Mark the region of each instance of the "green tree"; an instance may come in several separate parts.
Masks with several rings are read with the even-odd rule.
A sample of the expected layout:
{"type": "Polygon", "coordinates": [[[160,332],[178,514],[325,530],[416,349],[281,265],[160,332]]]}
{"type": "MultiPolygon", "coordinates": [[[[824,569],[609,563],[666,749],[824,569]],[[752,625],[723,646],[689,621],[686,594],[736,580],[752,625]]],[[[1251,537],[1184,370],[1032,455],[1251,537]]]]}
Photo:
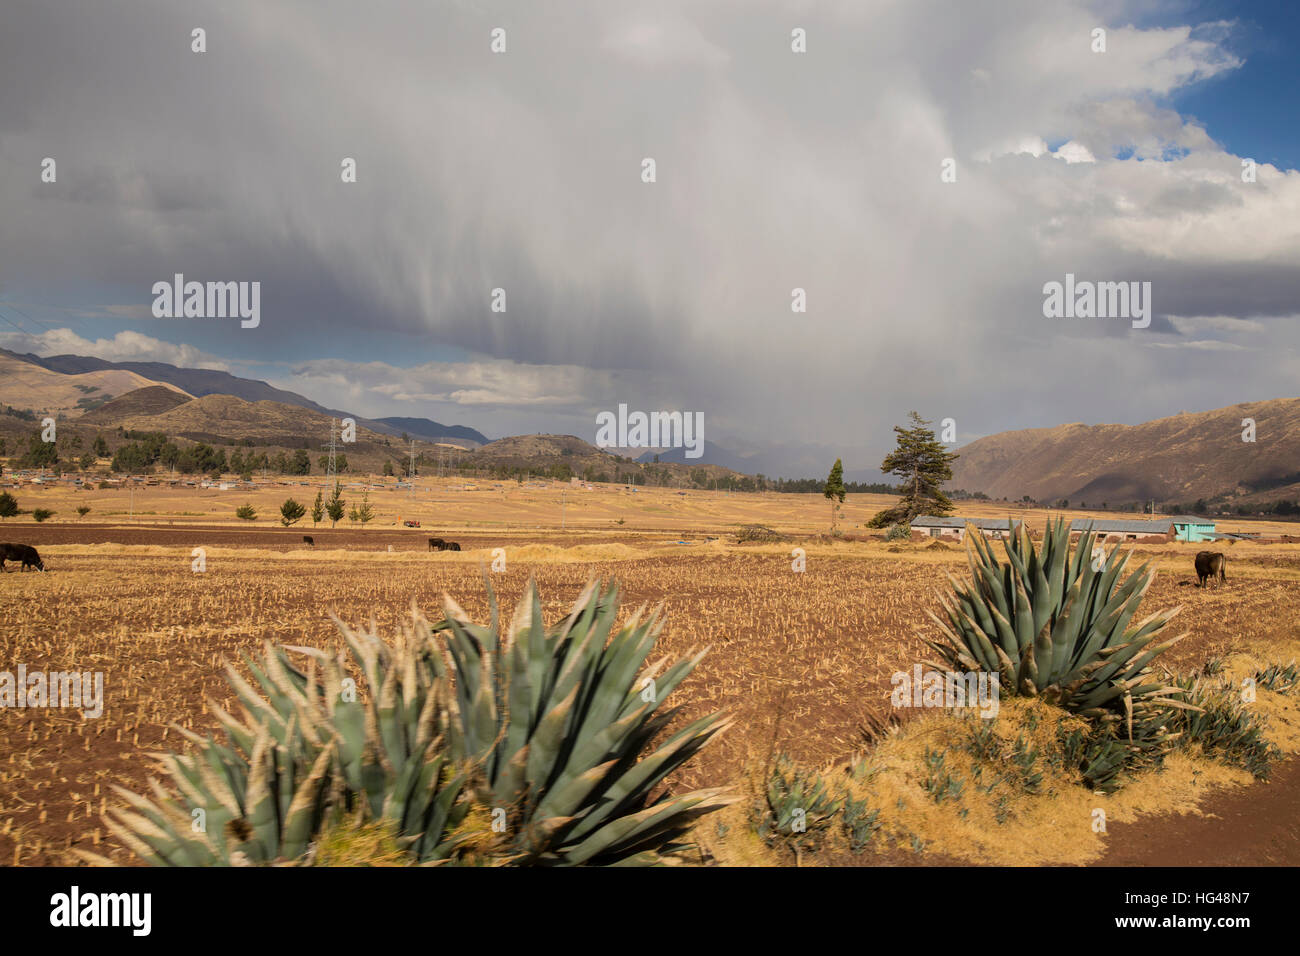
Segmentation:
{"type": "Polygon", "coordinates": [[[18,514],[18,505],[16,500],[12,495],[7,492],[0,492],[0,519],[12,517],[18,514]]]}
{"type": "MultiPolygon", "coordinates": [[[[336,473],[342,473],[348,470],[348,463],[346,455],[340,452],[336,452],[335,459],[335,467],[336,473]]],[[[328,472],[329,456],[324,454],[319,460],[319,465],[322,472],[328,472]]]]}
{"type": "Polygon", "coordinates": [[[307,451],[303,449],[299,449],[295,451],[291,464],[291,473],[297,475],[309,475],[311,471],[311,467],[309,455],[307,451]]]}
{"type": "Polygon", "coordinates": [[[280,509],[282,526],[288,527],[300,520],[306,514],[306,507],[291,497],[283,502],[280,509]]]}
{"type": "Polygon", "coordinates": [[[92,446],[92,449],[97,457],[109,457],[109,448],[102,434],[97,434],[92,446]]]}
{"type": "Polygon", "coordinates": [[[82,455],[79,462],[80,466],[83,471],[88,470],[96,464],[97,458],[94,453],[88,451],[82,455]]]}
{"type": "Polygon", "coordinates": [[[250,504],[246,504],[236,509],[236,516],[242,520],[251,521],[256,519],[257,515],[255,510],[250,504]]]}
{"type": "Polygon", "coordinates": [[[364,525],[374,519],[375,515],[368,502],[368,491],[363,493],[362,501],[359,507],[355,508],[355,515],[354,520],[358,521],[364,525]]]}
{"type": "Polygon", "coordinates": [[[840,504],[845,500],[846,492],[843,481],[842,461],[838,457],[829,474],[823,490],[824,497],[831,500],[832,531],[835,527],[835,518],[836,498],[840,504]]]}
{"type": "Polygon", "coordinates": [[[344,517],[346,503],[341,494],[341,485],[336,481],[331,497],[326,503],[325,508],[326,512],[332,523],[332,527],[336,525],[338,521],[344,517]]]}
{"type": "Polygon", "coordinates": [[[324,515],[324,508],[322,492],[319,489],[311,510],[311,514],[313,525],[317,525],[322,519],[324,515]]]}
{"type": "Polygon", "coordinates": [[[22,458],[20,463],[22,467],[33,468],[42,468],[51,467],[59,461],[55,443],[43,441],[39,430],[30,437],[28,451],[22,458]]]}
{"type": "Polygon", "coordinates": [[[383,476],[390,477],[394,476],[394,468],[391,460],[385,460],[383,467],[383,476]]]}
{"type": "Polygon", "coordinates": [[[944,516],[953,510],[952,502],[941,490],[942,484],[952,478],[951,463],[959,456],[946,450],[943,444],[937,440],[929,422],[913,411],[908,414],[911,427],[894,426],[898,445],[883,461],[881,471],[902,478],[900,485],[901,497],[896,506],[877,513],[868,523],[870,527],[879,528],[897,524],[908,524],[919,515],[944,516]]]}

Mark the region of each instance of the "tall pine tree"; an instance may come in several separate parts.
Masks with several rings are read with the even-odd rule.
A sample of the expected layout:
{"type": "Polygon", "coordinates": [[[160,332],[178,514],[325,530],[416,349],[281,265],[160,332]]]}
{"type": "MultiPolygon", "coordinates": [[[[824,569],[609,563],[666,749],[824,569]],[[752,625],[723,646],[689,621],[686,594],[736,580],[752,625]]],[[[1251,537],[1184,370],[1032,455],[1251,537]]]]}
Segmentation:
{"type": "Polygon", "coordinates": [[[919,515],[943,516],[951,512],[954,506],[941,489],[942,484],[952,478],[951,462],[959,458],[956,454],[948,452],[929,427],[930,423],[914,411],[909,413],[911,427],[894,426],[898,445],[883,461],[881,470],[901,479],[902,496],[896,506],[877,513],[868,524],[875,529],[909,522],[919,515]]]}
{"type": "Polygon", "coordinates": [[[835,517],[836,499],[841,503],[845,500],[846,492],[843,481],[842,461],[838,457],[832,468],[825,484],[823,493],[826,498],[831,500],[832,532],[835,527],[835,517]]]}

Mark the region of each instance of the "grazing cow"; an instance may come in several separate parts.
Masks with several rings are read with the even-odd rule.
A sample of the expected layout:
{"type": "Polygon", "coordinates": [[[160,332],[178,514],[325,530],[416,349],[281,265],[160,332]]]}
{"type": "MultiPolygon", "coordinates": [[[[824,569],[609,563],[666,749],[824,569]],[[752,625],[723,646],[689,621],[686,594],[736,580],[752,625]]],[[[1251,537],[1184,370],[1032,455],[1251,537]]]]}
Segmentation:
{"type": "Polygon", "coordinates": [[[459,544],[455,542],[447,542],[445,546],[445,550],[459,552],[461,549],[459,544]]]}
{"type": "Polygon", "coordinates": [[[45,571],[45,567],[37,551],[29,545],[8,543],[2,543],[0,547],[0,572],[5,570],[4,564],[6,560],[21,561],[21,570],[25,571],[28,567],[32,567],[39,571],[45,571]]]}
{"type": "Polygon", "coordinates": [[[302,539],[304,543],[310,546],[314,546],[314,541],[313,537],[308,535],[304,535],[302,539]]]}
{"type": "Polygon", "coordinates": [[[428,538],[429,546],[429,551],[438,551],[445,550],[446,542],[440,538],[428,538]]]}
{"type": "Polygon", "coordinates": [[[1217,586],[1221,586],[1225,581],[1226,556],[1220,552],[1201,551],[1195,556],[1195,567],[1199,582],[1199,586],[1203,588],[1207,586],[1207,578],[1217,578],[1218,582],[1217,586]]]}

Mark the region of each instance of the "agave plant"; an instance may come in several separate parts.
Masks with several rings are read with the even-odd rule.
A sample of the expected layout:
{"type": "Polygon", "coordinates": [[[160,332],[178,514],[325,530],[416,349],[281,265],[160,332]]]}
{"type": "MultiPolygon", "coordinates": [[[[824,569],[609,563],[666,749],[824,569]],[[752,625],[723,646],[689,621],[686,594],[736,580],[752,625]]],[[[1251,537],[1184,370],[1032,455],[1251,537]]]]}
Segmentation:
{"type": "Polygon", "coordinates": [[[966,586],[949,576],[956,597],[939,596],[946,618],[927,612],[943,632],[943,640],[926,642],[953,669],[998,673],[1002,692],[1035,696],[1110,727],[1123,719],[1131,742],[1159,739],[1170,708],[1189,707],[1179,699],[1183,690],[1155,677],[1150,662],[1186,635],[1155,642],[1180,608],[1157,612],[1129,626],[1154,577],[1147,563],[1123,578],[1131,554],[1114,549],[1104,561],[1093,558],[1094,534],[1085,532],[1072,552],[1069,527],[1060,520],[1045,530],[1041,554],[1021,522],[1005,542],[1006,564],[999,563],[992,546],[977,529],[967,527],[967,555],[973,580],[966,586]]]}
{"type": "Polygon", "coordinates": [[[178,728],[197,748],[192,755],[159,755],[173,782],[172,792],[151,780],[152,800],[115,788],[129,806],[109,813],[109,830],[142,859],[157,865],[227,865],[309,861],[313,842],[325,829],[383,823],[415,863],[658,863],[684,848],[678,841],[698,816],[731,802],[717,789],[672,796],[662,793],[662,781],[726,726],[718,714],[693,722],[643,756],[676,712],[657,706],[697,664],[702,654],[679,661],[658,677],[664,660],[643,668],[662,626],[639,613],[611,638],[618,597],[591,584],[559,627],[546,629],[536,591],[531,585],[506,635],[498,633],[496,599],[490,592],[492,627],[474,626],[448,597],[447,619],[433,626],[416,611],[391,644],[373,632],[354,632],[335,617],[351,659],[309,648],[267,646],[261,664],[245,659],[253,684],[228,665],[226,674],[240,704],[239,717],[210,702],[227,739],[223,742],[178,728]],[[307,656],[304,670],[291,664],[290,651],[307,656]]]}
{"type": "Polygon", "coordinates": [[[616,633],[617,588],[605,591],[594,581],[583,590],[568,616],[555,627],[545,626],[537,590],[530,584],[506,630],[501,630],[496,599],[489,586],[490,624],[474,624],[453,600],[445,598],[445,618],[433,627],[445,640],[445,675],[455,675],[447,741],[454,760],[474,768],[470,783],[476,801],[491,809],[499,844],[494,850],[514,864],[640,864],[664,862],[687,847],[679,841],[699,817],[732,802],[723,787],[670,796],[660,785],[730,723],[716,713],[691,722],[645,754],[679,710],[660,710],[662,702],[698,664],[704,651],[679,660],[665,669],[666,659],[645,664],[663,626],[656,612],[643,620],[644,606],[616,633]]]}
{"type": "MultiPolygon", "coordinates": [[[[842,793],[836,800],[828,783],[820,774],[799,770],[786,754],[781,754],[771,766],[762,802],[756,809],[756,831],[771,846],[780,838],[787,838],[795,848],[802,849],[804,845],[815,848],[822,831],[829,828],[835,815],[843,808],[847,795],[842,793]]],[[[855,804],[855,818],[865,810],[865,805],[855,804]]]]}
{"type": "Polygon", "coordinates": [[[336,619],[361,681],[350,678],[342,651],[332,657],[311,648],[267,646],[261,665],[244,659],[257,685],[256,689],[228,665],[227,678],[240,702],[241,716],[233,716],[214,701],[209,702],[226,735],[225,743],[175,727],[197,746],[194,755],[159,754],[177,792],[173,795],[151,779],[152,801],[115,786],[130,808],[111,811],[105,820],[111,832],[147,862],[157,865],[253,865],[302,859],[321,829],[357,812],[365,819],[394,823],[399,843],[418,862],[443,860],[464,837],[454,831],[469,809],[459,798],[463,776],[453,772],[441,744],[446,692],[431,663],[436,656],[417,618],[389,645],[373,633],[355,633],[336,619]],[[306,671],[293,667],[286,651],[301,652],[309,657],[306,671]]]}

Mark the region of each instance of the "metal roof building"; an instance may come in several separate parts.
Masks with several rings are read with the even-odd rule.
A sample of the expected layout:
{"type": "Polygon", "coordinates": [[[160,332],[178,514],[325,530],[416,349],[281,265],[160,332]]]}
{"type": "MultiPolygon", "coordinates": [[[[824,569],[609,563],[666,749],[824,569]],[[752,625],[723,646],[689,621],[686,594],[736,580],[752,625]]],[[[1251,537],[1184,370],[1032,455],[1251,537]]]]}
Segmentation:
{"type": "MultiPolygon", "coordinates": [[[[1216,532],[1214,520],[1198,517],[1197,516],[1157,516],[1152,519],[1110,519],[1084,518],[1071,521],[1069,525],[1072,534],[1091,532],[1103,537],[1122,536],[1128,541],[1143,538],[1163,538],[1167,540],[1202,541],[1214,540],[1216,532]]],[[[912,531],[932,537],[963,537],[967,524],[972,525],[988,536],[1005,536],[1013,523],[1023,520],[1013,518],[997,519],[967,518],[959,516],[918,516],[910,522],[912,531]]]]}

